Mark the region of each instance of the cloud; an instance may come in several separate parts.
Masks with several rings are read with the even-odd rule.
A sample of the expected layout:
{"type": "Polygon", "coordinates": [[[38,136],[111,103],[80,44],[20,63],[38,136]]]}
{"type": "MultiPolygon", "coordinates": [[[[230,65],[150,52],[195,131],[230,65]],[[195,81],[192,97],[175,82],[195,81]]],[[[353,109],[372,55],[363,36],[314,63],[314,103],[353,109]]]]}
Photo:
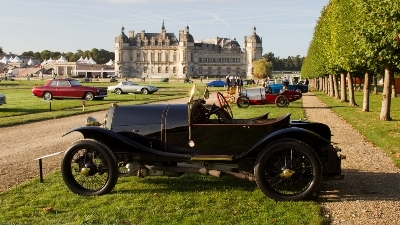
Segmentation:
{"type": "MultiPolygon", "coordinates": [[[[106,0],[105,1],[112,4],[113,3],[129,3],[140,4],[157,3],[164,3],[162,4],[169,3],[182,3],[201,2],[223,2],[232,2],[232,0],[106,0]]],[[[238,0],[233,0],[234,1],[240,1],[238,0]]]]}

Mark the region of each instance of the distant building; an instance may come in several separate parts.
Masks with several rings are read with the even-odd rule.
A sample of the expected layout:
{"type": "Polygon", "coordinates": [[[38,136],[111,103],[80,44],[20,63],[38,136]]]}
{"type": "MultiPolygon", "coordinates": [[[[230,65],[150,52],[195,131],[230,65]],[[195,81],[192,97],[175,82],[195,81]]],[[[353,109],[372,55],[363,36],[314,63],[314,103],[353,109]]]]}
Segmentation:
{"type": "Polygon", "coordinates": [[[249,36],[244,37],[243,49],[235,39],[216,37],[195,42],[193,37],[189,32],[189,26],[186,26],[185,30],[180,30],[177,38],[174,33],[167,33],[163,21],[160,33],[147,33],[143,29],[139,34],[129,30],[129,37],[125,35],[123,26],[120,34],[115,39],[115,70],[118,75],[122,77],[136,77],[171,78],[175,77],[178,78],[199,76],[208,77],[224,77],[228,75],[244,77],[252,77],[254,69],[252,62],[262,58],[262,40],[256,33],[256,28],[253,26],[253,33],[249,36]]]}

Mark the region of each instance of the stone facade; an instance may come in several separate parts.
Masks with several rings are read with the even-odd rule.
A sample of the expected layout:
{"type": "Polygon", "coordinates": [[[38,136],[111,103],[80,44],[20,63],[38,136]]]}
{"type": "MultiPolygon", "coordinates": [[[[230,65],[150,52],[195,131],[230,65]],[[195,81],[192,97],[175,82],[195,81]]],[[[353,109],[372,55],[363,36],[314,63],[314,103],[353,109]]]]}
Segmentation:
{"type": "Polygon", "coordinates": [[[115,70],[120,77],[134,77],[139,78],[143,77],[162,78],[177,78],[201,76],[204,77],[224,77],[228,75],[235,76],[239,76],[244,78],[253,76],[253,70],[252,62],[262,58],[262,40],[256,33],[256,28],[253,26],[253,33],[249,36],[244,37],[243,49],[235,39],[217,37],[194,42],[193,36],[189,32],[189,26],[185,26],[185,30],[180,30],[177,38],[174,33],[167,33],[163,22],[160,33],[147,33],[143,30],[137,34],[133,31],[129,31],[129,36],[125,35],[123,26],[120,35],[115,38],[115,70]]]}

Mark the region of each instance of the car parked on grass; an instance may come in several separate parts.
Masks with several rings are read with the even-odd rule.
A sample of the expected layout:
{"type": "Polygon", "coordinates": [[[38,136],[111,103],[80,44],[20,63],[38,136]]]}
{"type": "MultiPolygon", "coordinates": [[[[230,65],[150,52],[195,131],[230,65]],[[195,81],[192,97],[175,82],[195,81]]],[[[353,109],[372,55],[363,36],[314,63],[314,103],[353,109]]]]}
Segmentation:
{"type": "Polygon", "coordinates": [[[215,80],[208,82],[206,85],[210,87],[225,87],[227,85],[225,81],[219,80],[215,80]]]}
{"type": "MultiPolygon", "coordinates": [[[[297,91],[295,92],[303,93],[307,93],[308,91],[308,86],[303,84],[296,84],[290,85],[289,83],[288,88],[288,90],[297,91]]],[[[268,84],[268,86],[274,95],[275,94],[279,94],[282,89],[283,89],[283,85],[278,83],[274,84],[268,84]]]]}
{"type": "Polygon", "coordinates": [[[103,100],[107,95],[107,89],[103,88],[91,87],[87,86],[83,86],[78,80],[70,78],[66,78],[62,79],[56,79],[48,80],[44,86],[32,87],[32,95],[37,97],[41,97],[45,100],[57,99],[68,98],[75,98],[82,99],[90,101],[96,99],[103,100]]]}
{"type": "Polygon", "coordinates": [[[6,104],[6,96],[5,95],[0,93],[0,107],[2,104],[6,104]]]}
{"type": "Polygon", "coordinates": [[[118,94],[130,93],[134,93],[151,94],[159,90],[154,86],[148,85],[140,85],[134,82],[130,81],[123,81],[114,86],[110,86],[107,88],[109,92],[112,92],[118,94]]]}
{"type": "Polygon", "coordinates": [[[338,154],[339,148],[335,147],[331,141],[331,130],[326,124],[314,122],[290,120],[290,113],[273,119],[266,113],[258,117],[243,119],[234,118],[231,108],[221,92],[217,92],[218,104],[205,104],[209,94],[207,87],[202,98],[195,99],[194,95],[198,92],[194,84],[187,103],[172,104],[117,105],[116,103],[109,108],[102,124],[93,117],[87,117],[86,126],[78,127],[67,132],[64,136],[73,132],[80,132],[84,138],[72,143],[65,152],[61,165],[61,173],[66,186],[74,193],[89,196],[106,194],[112,190],[116,184],[119,176],[161,176],[178,177],[186,173],[194,173],[218,177],[227,176],[255,182],[264,195],[277,201],[300,201],[312,197],[317,191],[322,181],[341,179],[341,161],[343,157],[338,154]]]}

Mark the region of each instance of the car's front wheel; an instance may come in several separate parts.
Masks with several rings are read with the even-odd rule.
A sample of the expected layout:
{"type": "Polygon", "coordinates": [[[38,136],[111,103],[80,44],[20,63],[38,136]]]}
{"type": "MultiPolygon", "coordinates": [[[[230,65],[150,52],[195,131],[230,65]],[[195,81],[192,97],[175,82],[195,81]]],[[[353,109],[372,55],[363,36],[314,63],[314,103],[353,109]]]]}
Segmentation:
{"type": "Polygon", "coordinates": [[[273,143],[262,150],[256,161],[255,172],[256,182],[260,190],[268,197],[278,201],[297,201],[304,200],[312,196],[318,190],[322,177],[321,164],[317,155],[313,149],[303,142],[292,139],[283,139],[273,143]]]}
{"type": "Polygon", "coordinates": [[[52,100],[53,96],[52,96],[51,92],[45,92],[43,95],[43,99],[47,101],[50,100],[52,100]]]}
{"type": "Polygon", "coordinates": [[[120,94],[122,94],[122,90],[118,88],[116,90],[115,88],[115,93],[119,95],[120,94]]]}
{"type": "Polygon", "coordinates": [[[141,90],[142,94],[148,94],[149,93],[148,89],[144,88],[141,90]]]}
{"type": "Polygon", "coordinates": [[[69,189],[73,192],[82,195],[88,196],[105,194],[111,191],[117,182],[118,176],[118,171],[117,160],[108,147],[98,141],[91,139],[84,139],[76,142],[67,150],[62,160],[61,169],[63,179],[69,189]]]}
{"type": "Polygon", "coordinates": [[[87,92],[84,97],[85,100],[90,101],[94,99],[94,96],[92,92],[87,92]]]}

